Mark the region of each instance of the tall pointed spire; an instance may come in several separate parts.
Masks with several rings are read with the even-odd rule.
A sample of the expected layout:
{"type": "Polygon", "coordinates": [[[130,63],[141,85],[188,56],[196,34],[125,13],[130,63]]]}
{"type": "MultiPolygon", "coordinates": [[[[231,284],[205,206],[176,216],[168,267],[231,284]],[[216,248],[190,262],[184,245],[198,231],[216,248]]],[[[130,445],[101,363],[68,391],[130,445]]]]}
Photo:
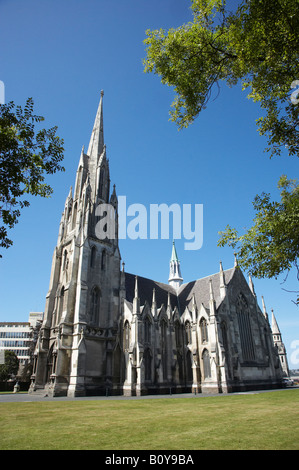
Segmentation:
{"type": "Polygon", "coordinates": [[[209,282],[209,296],[210,298],[209,303],[210,313],[210,317],[215,316],[216,310],[216,304],[213,289],[212,280],[210,277],[209,282]]]}
{"type": "Polygon", "coordinates": [[[265,318],[267,320],[268,320],[268,316],[265,303],[264,298],[263,296],[262,297],[261,296],[262,300],[263,314],[265,318]]]}
{"type": "Polygon", "coordinates": [[[134,291],[133,308],[133,316],[135,313],[135,315],[140,313],[140,300],[138,292],[138,278],[139,277],[135,276],[135,287],[134,291]]]}
{"type": "Polygon", "coordinates": [[[169,285],[173,286],[174,288],[178,289],[182,283],[183,279],[181,275],[180,264],[177,254],[175,246],[175,242],[173,240],[172,253],[170,263],[170,269],[169,280],[169,285]]]}
{"type": "Polygon", "coordinates": [[[172,251],[171,260],[173,262],[177,262],[179,261],[178,258],[175,246],[175,242],[173,241],[172,251]]]}
{"type": "Polygon", "coordinates": [[[272,334],[277,336],[281,336],[281,333],[276,320],[273,309],[271,309],[272,315],[272,334]]]}
{"type": "Polygon", "coordinates": [[[104,93],[102,89],[101,93],[101,97],[95,119],[87,154],[91,158],[95,158],[96,162],[99,157],[103,152],[104,148],[104,143],[103,120],[103,99],[104,93]]]}
{"type": "Polygon", "coordinates": [[[226,295],[226,291],[227,291],[224,274],[222,263],[220,260],[220,273],[219,271],[220,279],[220,293],[221,299],[224,299],[226,295]]]}
{"type": "Polygon", "coordinates": [[[272,313],[272,333],[273,341],[278,353],[283,373],[284,376],[289,377],[289,370],[286,351],[285,346],[283,342],[281,333],[277,322],[274,313],[273,309],[271,309],[272,313]]]}

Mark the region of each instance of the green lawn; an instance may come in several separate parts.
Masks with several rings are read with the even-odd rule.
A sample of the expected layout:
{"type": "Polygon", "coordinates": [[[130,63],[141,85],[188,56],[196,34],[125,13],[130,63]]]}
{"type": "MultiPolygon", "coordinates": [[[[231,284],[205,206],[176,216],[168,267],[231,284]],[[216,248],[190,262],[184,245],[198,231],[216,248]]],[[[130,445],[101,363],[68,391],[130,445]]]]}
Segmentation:
{"type": "Polygon", "coordinates": [[[299,389],[249,395],[229,395],[216,397],[127,400],[106,400],[11,403],[0,403],[0,449],[21,450],[31,449],[104,450],[173,450],[218,449],[270,449],[274,450],[299,449],[299,389]]]}

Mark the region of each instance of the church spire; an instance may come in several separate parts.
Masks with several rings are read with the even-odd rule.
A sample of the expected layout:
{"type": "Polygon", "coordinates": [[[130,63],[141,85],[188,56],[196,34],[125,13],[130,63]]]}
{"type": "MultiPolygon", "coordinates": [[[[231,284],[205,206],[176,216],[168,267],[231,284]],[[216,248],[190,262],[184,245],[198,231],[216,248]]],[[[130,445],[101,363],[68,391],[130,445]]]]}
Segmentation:
{"type": "Polygon", "coordinates": [[[178,258],[175,246],[175,242],[173,240],[172,253],[170,263],[170,270],[169,279],[168,281],[171,286],[176,288],[177,289],[179,288],[182,283],[183,279],[181,275],[180,264],[180,262],[178,258]]]}
{"type": "Polygon", "coordinates": [[[263,314],[265,318],[267,320],[268,320],[268,316],[265,303],[264,298],[263,296],[262,297],[261,296],[262,300],[263,314]]]}
{"type": "Polygon", "coordinates": [[[272,333],[273,341],[278,353],[283,373],[283,375],[289,377],[289,371],[287,357],[285,346],[283,342],[281,333],[277,322],[274,313],[273,308],[272,311],[272,333]]]}
{"type": "Polygon", "coordinates": [[[94,158],[97,161],[99,157],[103,152],[104,148],[104,143],[103,120],[103,99],[104,93],[102,89],[101,96],[97,112],[95,119],[87,154],[90,158],[94,158]]]}
{"type": "Polygon", "coordinates": [[[279,336],[281,341],[281,333],[276,320],[273,309],[271,310],[272,314],[272,334],[278,337],[279,336]]]}

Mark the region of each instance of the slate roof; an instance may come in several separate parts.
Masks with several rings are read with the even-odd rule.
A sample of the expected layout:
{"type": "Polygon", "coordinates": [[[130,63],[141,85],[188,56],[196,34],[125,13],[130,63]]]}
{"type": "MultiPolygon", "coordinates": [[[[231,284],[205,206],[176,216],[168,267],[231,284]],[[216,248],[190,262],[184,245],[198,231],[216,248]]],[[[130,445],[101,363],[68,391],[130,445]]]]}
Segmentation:
{"type": "MultiPolygon", "coordinates": [[[[205,307],[209,307],[210,293],[210,287],[209,282],[211,278],[212,284],[213,295],[216,305],[217,309],[221,302],[220,291],[220,273],[218,273],[181,285],[178,293],[181,305],[185,309],[192,299],[194,293],[195,295],[195,301],[198,308],[202,303],[205,307]]],[[[235,271],[235,268],[231,268],[231,269],[224,271],[225,284],[228,285],[235,271]]]]}
{"type": "MultiPolygon", "coordinates": [[[[176,290],[172,286],[139,276],[137,276],[138,280],[138,295],[140,299],[140,305],[144,305],[146,300],[151,307],[152,304],[153,290],[155,287],[156,302],[158,309],[163,303],[166,308],[168,299],[168,293],[170,293],[170,297],[171,305],[173,309],[178,305],[176,290]]],[[[135,287],[135,279],[136,275],[127,273],[125,273],[126,300],[132,303],[133,302],[135,287]]]]}
{"type": "MultiPolygon", "coordinates": [[[[221,302],[220,291],[220,274],[217,273],[197,280],[182,284],[177,292],[172,286],[149,279],[143,277],[137,276],[138,280],[138,295],[140,299],[140,305],[144,305],[146,300],[151,307],[152,302],[153,290],[155,287],[156,295],[156,302],[158,309],[163,304],[167,306],[168,293],[170,293],[170,298],[172,309],[173,309],[177,306],[181,315],[191,301],[194,293],[197,307],[199,307],[202,303],[207,309],[209,306],[210,292],[209,281],[212,280],[212,285],[213,293],[217,309],[221,302]]],[[[132,303],[133,302],[135,286],[135,274],[125,273],[126,300],[132,303]]],[[[236,268],[232,268],[224,271],[225,284],[228,285],[232,278],[236,268]]]]}

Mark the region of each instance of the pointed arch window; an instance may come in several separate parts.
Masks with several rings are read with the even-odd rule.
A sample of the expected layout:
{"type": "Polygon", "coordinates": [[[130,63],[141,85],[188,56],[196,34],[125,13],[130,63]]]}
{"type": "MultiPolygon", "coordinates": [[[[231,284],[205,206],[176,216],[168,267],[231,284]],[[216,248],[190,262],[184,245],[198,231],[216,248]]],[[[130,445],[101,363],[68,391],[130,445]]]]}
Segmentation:
{"type": "Polygon", "coordinates": [[[92,324],[98,326],[99,320],[100,300],[100,290],[96,287],[94,287],[91,294],[90,319],[91,323],[92,324]]]}
{"type": "Polygon", "coordinates": [[[67,223],[69,223],[71,219],[72,211],[72,203],[70,203],[68,207],[67,214],[67,223]]]}
{"type": "Polygon", "coordinates": [[[201,338],[202,343],[204,343],[208,342],[208,333],[207,322],[205,318],[203,318],[200,320],[200,324],[201,338]]]}
{"type": "Polygon", "coordinates": [[[91,249],[90,260],[90,267],[95,267],[96,251],[96,247],[94,246],[93,245],[91,249]]]}
{"type": "Polygon", "coordinates": [[[66,249],[64,252],[63,259],[63,271],[67,270],[66,269],[67,263],[67,258],[68,254],[66,249]]]}
{"type": "Polygon", "coordinates": [[[123,339],[123,347],[125,351],[127,351],[129,350],[130,342],[130,326],[128,321],[126,321],[124,326],[123,339]]]}
{"type": "Polygon", "coordinates": [[[203,352],[202,357],[203,361],[203,365],[204,379],[212,377],[211,376],[211,370],[210,361],[210,357],[209,353],[207,349],[206,348],[203,352]]]}
{"type": "Polygon", "coordinates": [[[189,384],[192,383],[193,379],[192,366],[192,355],[190,349],[188,349],[186,356],[186,368],[187,380],[189,384]]]}
{"type": "Polygon", "coordinates": [[[98,194],[98,195],[100,198],[105,200],[107,196],[107,169],[104,167],[102,167],[100,171],[98,194]]]}
{"type": "Polygon", "coordinates": [[[72,228],[73,230],[76,226],[77,212],[77,201],[74,206],[73,215],[72,228]]]}
{"type": "Polygon", "coordinates": [[[76,182],[75,199],[79,198],[81,196],[82,182],[82,167],[80,164],[80,167],[78,171],[77,181],[76,182]]]}
{"type": "Polygon", "coordinates": [[[251,326],[249,309],[248,304],[243,294],[240,294],[237,300],[237,314],[241,346],[243,359],[244,362],[251,362],[255,360],[255,352],[252,331],[251,326]]]}
{"type": "Polygon", "coordinates": [[[106,250],[104,250],[102,251],[101,264],[101,270],[105,270],[106,268],[106,259],[107,255],[106,254],[106,250]]]}
{"type": "Polygon", "coordinates": [[[175,324],[175,336],[176,348],[178,349],[182,347],[182,326],[180,322],[178,321],[176,321],[175,324]]]}
{"type": "Polygon", "coordinates": [[[165,381],[167,378],[167,323],[165,319],[162,319],[160,324],[161,332],[161,357],[162,363],[163,377],[165,381]]]}
{"type": "Polygon", "coordinates": [[[151,341],[151,323],[149,318],[147,317],[146,316],[144,323],[144,333],[145,339],[144,337],[145,343],[150,343],[151,341]]]}
{"type": "Polygon", "coordinates": [[[192,342],[191,325],[189,321],[187,321],[185,322],[185,326],[186,340],[187,344],[191,344],[192,342]]]}
{"type": "Polygon", "coordinates": [[[149,348],[147,348],[144,353],[145,371],[145,380],[146,380],[150,381],[151,379],[152,374],[151,373],[152,359],[151,352],[149,348]]]}
{"type": "Polygon", "coordinates": [[[64,306],[64,294],[65,292],[64,287],[63,285],[60,291],[59,304],[59,309],[58,313],[59,313],[58,317],[58,321],[60,321],[62,314],[64,306]]]}
{"type": "Polygon", "coordinates": [[[226,354],[229,352],[228,344],[227,329],[225,322],[222,322],[221,325],[222,341],[224,349],[226,354]]]}

